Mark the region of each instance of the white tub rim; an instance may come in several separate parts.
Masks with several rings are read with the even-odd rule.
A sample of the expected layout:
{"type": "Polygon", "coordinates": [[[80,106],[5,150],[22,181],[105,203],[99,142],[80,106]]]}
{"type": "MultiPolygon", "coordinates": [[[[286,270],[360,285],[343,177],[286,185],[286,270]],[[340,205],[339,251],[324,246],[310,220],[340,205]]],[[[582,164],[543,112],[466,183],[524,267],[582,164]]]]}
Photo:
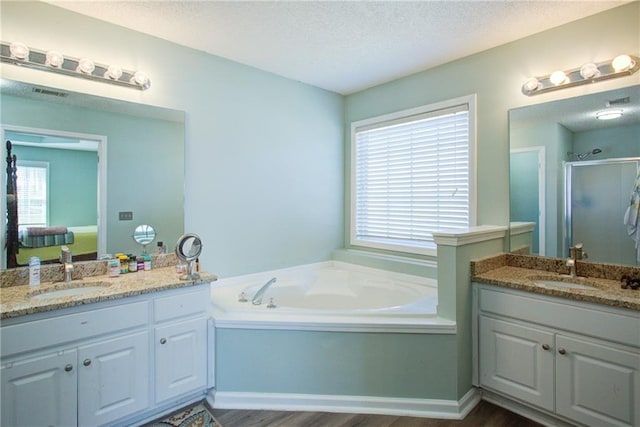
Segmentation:
{"type": "MultiPolygon", "coordinates": [[[[272,312],[264,310],[259,312],[248,310],[225,311],[214,305],[213,315],[215,327],[221,329],[259,329],[282,330],[351,332],[377,332],[447,334],[455,334],[457,329],[455,321],[440,317],[435,313],[416,314],[412,313],[389,313],[381,316],[373,310],[360,313],[350,311],[349,313],[288,309],[284,307],[277,311],[272,312]]],[[[347,268],[358,272],[378,274],[389,277],[397,277],[412,283],[418,283],[423,286],[437,287],[436,279],[359,265],[341,261],[330,260],[316,263],[305,264],[291,267],[224,278],[212,284],[211,292],[212,302],[216,289],[226,288],[250,281],[265,282],[272,277],[304,269],[314,269],[330,267],[347,268]]]]}

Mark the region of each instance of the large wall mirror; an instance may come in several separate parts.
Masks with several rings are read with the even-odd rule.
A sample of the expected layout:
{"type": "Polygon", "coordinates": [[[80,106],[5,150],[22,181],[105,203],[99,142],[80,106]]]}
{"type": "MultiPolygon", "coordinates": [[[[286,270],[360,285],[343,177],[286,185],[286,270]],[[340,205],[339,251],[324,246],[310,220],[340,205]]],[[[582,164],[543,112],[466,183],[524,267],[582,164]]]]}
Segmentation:
{"type": "MultiPolygon", "coordinates": [[[[5,80],[0,80],[0,113],[3,139],[1,150],[3,162],[1,207],[4,214],[1,223],[2,249],[2,269],[7,267],[6,241],[7,237],[7,175],[6,171],[7,141],[11,141],[11,152],[17,156],[17,187],[26,193],[25,176],[41,169],[45,189],[33,199],[37,205],[45,197],[40,215],[30,218],[24,213],[18,220],[21,232],[18,265],[24,265],[32,254],[48,260],[57,258],[61,239],[70,239],[65,234],[72,231],[71,245],[75,245],[74,258],[78,260],[91,259],[116,252],[135,253],[140,250],[132,235],[139,224],[151,224],[156,231],[158,240],[171,250],[184,231],[184,112],[5,80]],[[45,229],[45,234],[61,231],[54,238],[38,236],[45,229]],[[30,228],[34,235],[22,232],[30,228]]],[[[18,199],[24,199],[25,194],[18,194],[18,199]]]]}
{"type": "MultiPolygon", "coordinates": [[[[533,238],[527,242],[530,253],[553,257],[567,257],[569,247],[578,243],[583,243],[591,261],[640,266],[640,254],[625,222],[625,215],[629,207],[632,190],[640,172],[640,85],[514,109],[509,112],[510,134],[510,204],[512,228],[520,223],[534,223],[533,238]],[[621,116],[607,120],[597,118],[598,113],[621,111],[621,116]]],[[[511,250],[522,249],[515,240],[512,232],[511,250]]]]}

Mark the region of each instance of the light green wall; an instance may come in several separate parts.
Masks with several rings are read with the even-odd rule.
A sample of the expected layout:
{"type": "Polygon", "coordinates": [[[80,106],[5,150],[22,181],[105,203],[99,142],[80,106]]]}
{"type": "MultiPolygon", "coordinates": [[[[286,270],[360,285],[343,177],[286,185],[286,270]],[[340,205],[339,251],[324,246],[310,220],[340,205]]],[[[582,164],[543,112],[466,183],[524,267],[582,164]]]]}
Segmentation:
{"type": "MultiPolygon", "coordinates": [[[[521,93],[521,85],[528,77],[545,75],[557,69],[572,69],[590,61],[596,62],[610,59],[621,53],[639,54],[640,50],[640,1],[629,4],[510,43],[351,95],[346,98],[345,125],[345,183],[349,182],[349,167],[350,143],[349,126],[351,122],[379,115],[475,93],[477,97],[477,146],[478,224],[507,225],[509,220],[508,185],[509,144],[508,135],[508,111],[513,108],[638,84],[640,73],[625,78],[528,97],[521,93]]],[[[349,211],[345,215],[345,229],[348,237],[349,211]]],[[[345,192],[345,205],[350,206],[348,187],[345,192]]]]}
{"type": "Polygon", "coordinates": [[[588,158],[587,160],[598,160],[608,158],[640,156],[640,125],[620,126],[608,128],[574,133],[558,123],[552,122],[538,122],[534,121],[516,125],[512,123],[510,131],[511,148],[521,148],[537,146],[545,146],[546,188],[546,251],[545,256],[556,257],[563,257],[563,232],[564,210],[563,200],[564,184],[564,162],[572,160],[566,153],[570,152],[582,153],[597,148],[602,149],[602,153],[588,158]]]}
{"type": "Polygon", "coordinates": [[[564,162],[569,160],[567,152],[572,151],[572,133],[563,126],[557,123],[545,122],[528,122],[528,123],[516,126],[512,125],[510,131],[511,149],[540,146],[545,147],[545,209],[547,213],[546,217],[545,238],[545,256],[555,257],[562,256],[562,250],[563,198],[564,162]]]}
{"type": "MultiPolygon", "coordinates": [[[[157,231],[157,239],[163,241],[172,251],[179,236],[183,234],[184,212],[182,208],[184,197],[184,123],[131,116],[3,95],[0,110],[3,124],[25,127],[107,136],[107,253],[139,253],[142,247],[133,241],[132,236],[135,226],[142,223],[152,225],[157,231]],[[133,211],[133,221],[118,221],[118,211],[133,211]]],[[[83,179],[78,171],[72,169],[67,172],[77,180],[83,179]]],[[[92,182],[96,183],[97,171],[94,164],[94,174],[92,182]]],[[[67,198],[65,202],[73,209],[73,201],[67,198]]],[[[97,203],[94,194],[93,205],[95,210],[97,203]]]]}
{"type": "Polygon", "coordinates": [[[349,204],[345,183],[349,181],[348,168],[349,145],[348,124],[352,121],[473,93],[478,94],[478,220],[480,224],[508,224],[508,160],[507,111],[512,108],[637,84],[638,75],[531,97],[520,93],[521,82],[533,75],[544,75],[555,69],[571,69],[589,60],[605,60],[623,52],[640,53],[640,2],[633,3],[422,72],[344,97],[181,46],[37,2],[1,2],[1,38],[6,41],[19,40],[29,45],[46,49],[61,46],[72,55],[93,57],[103,63],[116,62],[127,68],[139,68],[151,75],[152,89],[143,92],[2,64],[1,69],[5,78],[186,111],[185,230],[200,234],[204,241],[203,268],[227,276],[328,259],[332,250],[343,246],[349,215],[342,207],[349,204]]]}
{"type": "Polygon", "coordinates": [[[333,260],[361,265],[368,267],[431,278],[436,280],[437,276],[437,263],[430,264],[416,258],[400,257],[393,257],[386,255],[373,254],[369,252],[354,250],[340,249],[333,252],[332,256],[333,260]]]}
{"type": "MultiPolygon", "coordinates": [[[[151,90],[140,92],[3,64],[1,70],[5,78],[186,111],[185,230],[200,234],[204,241],[203,268],[227,276],[329,259],[332,251],[343,246],[348,225],[348,192],[349,122],[473,93],[477,93],[478,223],[508,225],[508,110],[526,105],[638,84],[638,75],[528,98],[520,93],[521,83],[530,76],[547,74],[554,69],[571,69],[590,60],[606,60],[622,52],[640,53],[640,6],[637,2],[373,88],[344,97],[213,56],[72,13],[44,3],[1,2],[1,38],[45,49],[63,46],[71,55],[95,57],[98,62],[118,62],[126,68],[144,69],[151,77],[151,90]]],[[[471,369],[469,259],[501,249],[501,243],[492,242],[488,247],[443,251],[446,258],[437,270],[442,304],[460,322],[457,336],[426,336],[370,334],[309,333],[278,331],[218,331],[218,387],[222,390],[355,394],[455,399],[469,390],[471,369]]]]}
{"type": "Polygon", "coordinates": [[[600,148],[603,153],[589,157],[588,160],[598,160],[608,158],[637,157],[640,156],[640,125],[635,125],[619,126],[591,131],[577,132],[573,134],[573,148],[571,151],[580,153],[590,151],[595,148],[600,148]]]}
{"type": "MultiPolygon", "coordinates": [[[[151,78],[151,88],[144,92],[2,64],[1,72],[4,78],[186,111],[186,120],[184,230],[199,234],[203,241],[202,268],[224,276],[228,276],[330,259],[331,251],[342,246],[343,236],[343,152],[343,97],[339,95],[185,47],[93,19],[42,2],[1,2],[0,34],[3,41],[20,41],[30,46],[46,49],[56,48],[75,57],[88,56],[102,63],[119,63],[123,68],[144,70],[151,78]]],[[[138,194],[144,201],[152,201],[158,195],[138,194]]],[[[121,175],[126,179],[137,166],[131,165],[121,175]]],[[[123,186],[121,194],[128,199],[123,186]]]]}
{"type": "Polygon", "coordinates": [[[456,383],[456,391],[455,400],[462,398],[471,388],[473,367],[472,362],[473,349],[472,344],[472,289],[470,281],[471,274],[470,261],[499,253],[504,248],[504,236],[484,241],[457,246],[438,244],[438,316],[456,321],[457,331],[455,345],[455,350],[450,355],[450,362],[456,364],[455,377],[442,377],[441,382],[452,381],[456,383]]]}
{"type": "Polygon", "coordinates": [[[216,334],[216,387],[217,391],[234,392],[295,393],[337,395],[370,396],[456,400],[456,366],[452,361],[456,351],[456,335],[447,335],[335,332],[217,329],[216,334]]]}
{"type": "MultiPolygon", "coordinates": [[[[95,151],[66,150],[14,145],[12,152],[18,157],[18,162],[26,160],[47,162],[49,166],[49,185],[48,189],[49,201],[49,226],[80,226],[97,224],[97,173],[98,157],[95,151]]],[[[21,176],[18,172],[18,181],[21,176]]]]}

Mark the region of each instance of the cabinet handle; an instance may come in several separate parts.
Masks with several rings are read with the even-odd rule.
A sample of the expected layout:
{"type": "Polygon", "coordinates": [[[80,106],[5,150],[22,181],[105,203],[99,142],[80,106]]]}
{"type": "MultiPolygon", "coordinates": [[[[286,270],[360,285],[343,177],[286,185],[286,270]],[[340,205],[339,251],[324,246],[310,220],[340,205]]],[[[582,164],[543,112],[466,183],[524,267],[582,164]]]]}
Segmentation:
{"type": "Polygon", "coordinates": [[[542,345],[542,349],[546,351],[550,349],[550,348],[549,344],[545,344],[547,343],[543,344],[542,345]]]}
{"type": "Polygon", "coordinates": [[[85,366],[89,366],[91,365],[91,361],[90,359],[86,359],[83,361],[83,365],[85,366]]]}
{"type": "Polygon", "coordinates": [[[566,350],[564,348],[560,348],[558,351],[559,354],[564,355],[566,354],[566,350]]]}
{"type": "Polygon", "coordinates": [[[67,364],[64,368],[65,371],[68,372],[72,371],[73,367],[71,364],[67,364]]]}
{"type": "Polygon", "coordinates": [[[166,344],[167,341],[166,338],[161,338],[160,341],[161,344],[166,344]]]}

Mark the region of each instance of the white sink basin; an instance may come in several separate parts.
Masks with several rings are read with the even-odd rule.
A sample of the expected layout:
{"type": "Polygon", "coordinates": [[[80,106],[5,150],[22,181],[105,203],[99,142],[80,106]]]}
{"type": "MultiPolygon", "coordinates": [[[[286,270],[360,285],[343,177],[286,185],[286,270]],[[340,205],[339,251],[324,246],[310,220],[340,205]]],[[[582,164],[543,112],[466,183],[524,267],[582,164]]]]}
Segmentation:
{"type": "Polygon", "coordinates": [[[565,281],[557,280],[546,279],[544,280],[535,280],[535,283],[538,284],[550,286],[563,288],[578,289],[596,289],[596,287],[594,286],[565,281]]]}
{"type": "Polygon", "coordinates": [[[74,283],[70,284],[71,287],[66,287],[61,289],[53,286],[51,289],[43,289],[31,296],[31,299],[41,300],[42,299],[49,299],[72,296],[89,295],[102,291],[111,284],[108,282],[92,282],[84,284],[82,283],[78,284],[74,283]]]}

